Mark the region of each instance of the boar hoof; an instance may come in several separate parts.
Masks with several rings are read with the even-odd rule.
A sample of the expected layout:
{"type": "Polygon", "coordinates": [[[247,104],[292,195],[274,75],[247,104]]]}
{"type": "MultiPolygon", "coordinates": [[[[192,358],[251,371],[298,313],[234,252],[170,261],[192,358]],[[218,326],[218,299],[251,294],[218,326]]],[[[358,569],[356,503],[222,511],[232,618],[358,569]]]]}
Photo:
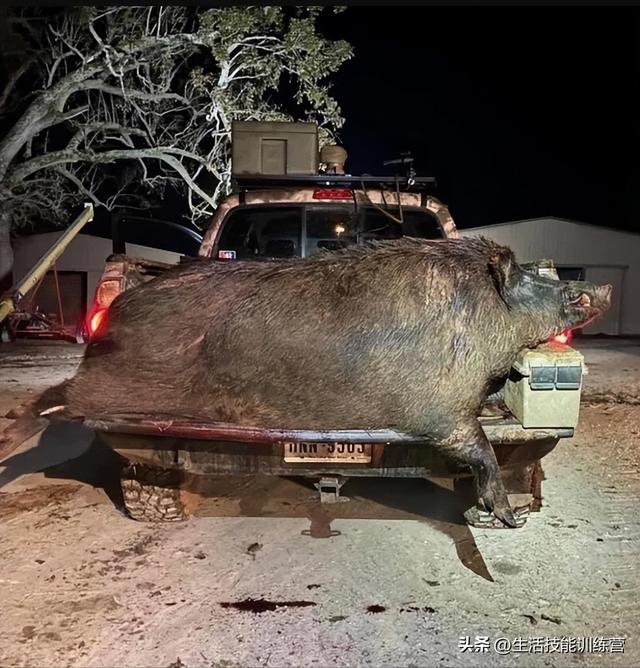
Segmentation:
{"type": "Polygon", "coordinates": [[[516,528],[520,528],[524,526],[529,516],[530,510],[529,506],[514,509],[508,508],[503,511],[489,511],[478,506],[474,506],[465,512],[464,516],[468,524],[477,528],[492,528],[497,529],[516,528]]]}
{"type": "Polygon", "coordinates": [[[513,528],[518,528],[516,517],[513,511],[510,506],[499,508],[501,507],[494,507],[493,510],[494,515],[500,520],[508,527],[513,528]]]}

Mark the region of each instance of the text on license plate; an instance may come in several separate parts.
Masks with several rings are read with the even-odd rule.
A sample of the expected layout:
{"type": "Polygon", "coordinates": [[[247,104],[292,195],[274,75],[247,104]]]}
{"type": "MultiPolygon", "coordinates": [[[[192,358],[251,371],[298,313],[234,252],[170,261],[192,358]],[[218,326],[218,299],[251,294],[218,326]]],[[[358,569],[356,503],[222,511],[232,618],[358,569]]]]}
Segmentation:
{"type": "Polygon", "coordinates": [[[294,442],[284,442],[284,462],[298,462],[303,461],[309,463],[335,462],[344,463],[369,463],[371,459],[371,444],[353,443],[316,443],[294,442]]]}

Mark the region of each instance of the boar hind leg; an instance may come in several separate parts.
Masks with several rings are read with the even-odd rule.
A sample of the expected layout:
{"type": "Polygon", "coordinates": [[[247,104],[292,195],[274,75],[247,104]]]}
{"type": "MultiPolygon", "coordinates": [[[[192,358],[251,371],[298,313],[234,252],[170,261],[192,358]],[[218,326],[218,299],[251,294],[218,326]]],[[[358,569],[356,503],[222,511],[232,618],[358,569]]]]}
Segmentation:
{"type": "Polygon", "coordinates": [[[440,442],[437,446],[444,454],[459,463],[470,467],[475,479],[478,500],[501,521],[507,526],[514,528],[519,526],[514,513],[509,503],[493,448],[475,418],[472,424],[461,426],[455,429],[449,437],[440,442]]]}

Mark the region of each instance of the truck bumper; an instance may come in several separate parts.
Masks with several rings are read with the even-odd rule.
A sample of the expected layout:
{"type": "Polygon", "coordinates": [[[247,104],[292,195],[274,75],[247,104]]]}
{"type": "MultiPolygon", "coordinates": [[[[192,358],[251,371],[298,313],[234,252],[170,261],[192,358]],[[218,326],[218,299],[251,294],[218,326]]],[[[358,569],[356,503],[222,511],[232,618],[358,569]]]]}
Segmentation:
{"type": "MultiPolygon", "coordinates": [[[[387,477],[463,477],[469,474],[468,470],[446,461],[421,437],[390,430],[343,430],[321,431],[254,428],[221,423],[204,423],[163,418],[159,416],[130,416],[122,415],[103,420],[85,420],[85,424],[99,433],[101,440],[129,461],[166,468],[171,468],[198,475],[222,475],[255,474],[303,476],[329,475],[387,477]],[[284,463],[284,442],[325,443],[364,443],[373,445],[370,463],[284,463]]],[[[573,429],[524,429],[513,417],[479,418],[484,431],[494,448],[499,465],[504,468],[520,468],[538,461],[552,450],[560,439],[573,436],[573,429]]]]}

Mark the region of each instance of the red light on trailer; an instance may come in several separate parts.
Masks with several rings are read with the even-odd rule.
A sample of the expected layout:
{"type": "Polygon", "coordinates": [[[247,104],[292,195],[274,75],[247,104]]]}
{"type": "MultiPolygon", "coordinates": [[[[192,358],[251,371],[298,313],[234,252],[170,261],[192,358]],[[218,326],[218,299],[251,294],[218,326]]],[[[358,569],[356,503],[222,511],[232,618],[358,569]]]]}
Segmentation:
{"type": "Polygon", "coordinates": [[[313,199],[328,200],[337,200],[352,199],[352,192],[350,189],[338,188],[328,188],[324,189],[315,190],[313,194],[313,199]]]}

